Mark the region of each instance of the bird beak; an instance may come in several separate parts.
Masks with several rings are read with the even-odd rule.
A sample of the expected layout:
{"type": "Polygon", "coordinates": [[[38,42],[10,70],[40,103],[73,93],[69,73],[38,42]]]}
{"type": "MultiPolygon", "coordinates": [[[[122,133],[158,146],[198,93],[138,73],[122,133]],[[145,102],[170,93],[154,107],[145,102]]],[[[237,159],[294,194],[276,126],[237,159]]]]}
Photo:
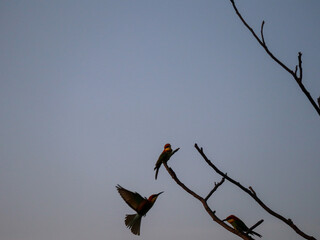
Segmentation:
{"type": "Polygon", "coordinates": [[[156,195],[157,197],[161,194],[163,193],[163,191],[157,194],[156,195]]]}
{"type": "Polygon", "coordinates": [[[228,219],[225,219],[221,221],[226,221],[228,219]]]}

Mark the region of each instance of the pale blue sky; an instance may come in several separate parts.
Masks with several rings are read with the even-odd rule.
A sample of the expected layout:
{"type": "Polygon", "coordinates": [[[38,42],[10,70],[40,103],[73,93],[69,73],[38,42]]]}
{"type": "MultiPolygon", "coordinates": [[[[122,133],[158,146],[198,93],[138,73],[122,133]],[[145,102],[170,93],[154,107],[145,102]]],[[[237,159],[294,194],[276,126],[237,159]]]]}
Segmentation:
{"type": "MultiPolygon", "coordinates": [[[[207,156],[223,170],[246,186],[253,186],[258,195],[273,209],[286,217],[292,218],[303,231],[320,239],[320,193],[319,189],[320,151],[320,138],[319,117],[291,77],[269,58],[241,23],[228,0],[212,1],[165,0],[109,1],[0,1],[0,240],[59,240],[188,239],[240,239],[213,222],[203,209],[201,204],[179,188],[164,169],[160,169],[158,180],[154,180],[153,167],[165,143],[170,142],[173,148],[181,148],[169,164],[185,184],[201,195],[206,195],[220,178],[207,166],[193,147],[195,142],[204,148],[207,156]],[[133,212],[120,197],[115,188],[116,183],[145,196],[165,190],[142,222],[140,238],[135,236],[124,226],[124,215],[133,212]]],[[[259,32],[261,21],[265,20],[265,38],[270,49],[292,69],[297,63],[297,52],[303,52],[304,83],[314,98],[320,95],[319,67],[320,57],[320,1],[276,0],[236,1],[238,8],[253,28],[259,32]]],[[[301,239],[289,228],[267,214],[250,198],[229,183],[225,183],[208,202],[221,218],[234,213],[250,225],[262,218],[266,221],[256,229],[267,239],[301,239]]]]}

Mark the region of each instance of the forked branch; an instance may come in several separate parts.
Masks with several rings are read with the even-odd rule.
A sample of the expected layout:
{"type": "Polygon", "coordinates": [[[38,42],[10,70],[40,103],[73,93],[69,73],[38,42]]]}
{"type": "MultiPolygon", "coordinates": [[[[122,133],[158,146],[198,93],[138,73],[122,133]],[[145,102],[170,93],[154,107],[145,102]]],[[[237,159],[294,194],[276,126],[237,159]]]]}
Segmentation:
{"type": "Polygon", "coordinates": [[[225,173],[224,173],[213,164],[207,157],[204,152],[202,148],[199,148],[197,144],[195,144],[195,147],[200,154],[210,167],[220,175],[224,178],[238,187],[245,192],[250,196],[266,211],[271,215],[279,219],[289,226],[298,234],[304,238],[310,240],[315,240],[317,239],[312,236],[308,235],[302,231],[294,224],[292,220],[288,218],[288,219],[277,213],[270,208],[258,197],[256,193],[251,186],[248,188],[244,187],[244,186],[230,177],[225,173]]]}
{"type": "Polygon", "coordinates": [[[255,32],[248,24],[244,19],[238,10],[235,4],[234,0],[230,0],[235,11],[237,15],[246,27],[266,52],[267,54],[293,77],[299,86],[302,91],[306,96],[319,115],[320,117],[320,100],[319,102],[320,96],[318,99],[318,106],[315,101],[305,87],[302,82],[302,76],[303,78],[302,71],[303,73],[302,66],[302,54],[300,51],[298,54],[298,66],[297,64],[294,71],[292,70],[276,57],[274,55],[268,48],[265,41],[263,32],[265,23],[266,22],[262,21],[260,32],[261,36],[261,40],[259,37],[255,32]]]}
{"type": "Polygon", "coordinates": [[[224,176],[219,183],[215,183],[215,186],[214,187],[210,192],[205,199],[206,202],[211,196],[218,188],[218,187],[222,185],[225,180],[224,176]]]}
{"type": "Polygon", "coordinates": [[[224,181],[224,177],[218,184],[215,184],[215,186],[211,192],[210,192],[206,198],[204,198],[199,195],[186,186],[185,184],[181,182],[174,171],[169,167],[168,166],[166,162],[162,163],[166,169],[175,182],[184,190],[192,196],[200,201],[207,212],[215,222],[216,222],[223,227],[229,231],[237,235],[243,239],[246,240],[253,240],[253,238],[245,234],[234,229],[229,226],[219,218],[215,215],[216,211],[212,211],[208,204],[207,205],[207,200],[217,189],[224,181]]]}

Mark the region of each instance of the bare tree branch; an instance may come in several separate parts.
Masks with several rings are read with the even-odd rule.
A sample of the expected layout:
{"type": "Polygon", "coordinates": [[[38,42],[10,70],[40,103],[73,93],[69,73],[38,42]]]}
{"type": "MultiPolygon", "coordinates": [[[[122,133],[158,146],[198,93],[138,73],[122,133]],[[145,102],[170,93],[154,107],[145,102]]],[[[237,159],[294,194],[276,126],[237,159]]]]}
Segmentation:
{"type": "Polygon", "coordinates": [[[266,22],[262,21],[261,28],[261,35],[262,43],[265,47],[266,46],[264,38],[263,30],[264,24],[266,22]]]}
{"type": "Polygon", "coordinates": [[[190,189],[184,184],[180,181],[173,170],[169,167],[168,166],[166,162],[163,163],[163,164],[168,172],[171,176],[176,182],[179,186],[180,186],[187,192],[195,198],[199,200],[200,201],[204,200],[203,199],[203,198],[190,189]]]}
{"type": "Polygon", "coordinates": [[[277,213],[271,209],[259,198],[255,192],[252,187],[247,188],[242,185],[217,168],[207,157],[204,153],[202,148],[199,148],[197,144],[195,144],[195,147],[203,158],[211,168],[212,168],[220,175],[224,178],[238,187],[249,195],[266,211],[271,215],[279,219],[289,226],[298,234],[306,239],[312,240],[316,240],[317,239],[312,236],[310,236],[303,232],[293,223],[291,219],[287,219],[281,215],[277,213]]]}
{"type": "Polygon", "coordinates": [[[215,183],[215,186],[214,187],[210,192],[205,199],[206,202],[211,196],[218,188],[218,187],[222,185],[225,180],[224,176],[219,183],[215,183]]]}
{"type": "Polygon", "coordinates": [[[252,194],[256,195],[256,194],[252,187],[250,185],[249,188],[252,193],[252,194]]]}
{"type": "Polygon", "coordinates": [[[319,106],[318,106],[307,90],[302,83],[302,62],[301,57],[302,59],[302,54],[300,51],[298,54],[298,66],[296,66],[295,71],[292,70],[288,67],[276,57],[273,54],[268,48],[265,42],[263,31],[264,23],[266,22],[262,22],[260,31],[261,33],[261,39],[259,38],[255,32],[248,24],[244,19],[238,10],[235,4],[234,0],[230,0],[235,11],[238,16],[242,22],[251,33],[258,42],[263,48],[269,56],[291,75],[295,79],[303,93],[304,93],[310,102],[317,112],[320,117],[320,103],[319,106]],[[299,77],[298,74],[298,68],[299,70],[299,77]]]}
{"type": "MultiPolygon", "coordinates": [[[[195,198],[199,200],[211,218],[220,225],[229,231],[237,235],[243,239],[246,240],[253,240],[253,238],[247,235],[246,234],[236,230],[228,225],[216,216],[215,211],[212,211],[208,204],[207,203],[206,199],[203,198],[190,189],[183,183],[181,182],[173,170],[169,167],[168,166],[166,162],[162,163],[166,169],[175,182],[184,190],[195,198]]],[[[223,177],[222,180],[217,184],[215,186],[213,190],[215,191],[224,181],[223,177]]]]}

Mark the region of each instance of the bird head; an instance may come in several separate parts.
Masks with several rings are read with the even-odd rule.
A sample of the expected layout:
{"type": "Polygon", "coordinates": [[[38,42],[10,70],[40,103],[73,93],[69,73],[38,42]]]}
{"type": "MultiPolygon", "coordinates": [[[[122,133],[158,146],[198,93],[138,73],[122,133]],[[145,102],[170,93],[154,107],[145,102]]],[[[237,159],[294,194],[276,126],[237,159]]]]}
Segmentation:
{"type": "Polygon", "coordinates": [[[156,200],[159,195],[163,193],[163,191],[157,194],[154,194],[149,197],[148,200],[149,201],[153,204],[156,200]]]}
{"type": "Polygon", "coordinates": [[[171,150],[171,144],[168,143],[164,145],[164,150],[167,151],[171,150]]]}
{"type": "Polygon", "coordinates": [[[230,223],[231,223],[238,219],[236,216],[232,215],[229,216],[225,219],[222,221],[226,221],[230,223]]]}

